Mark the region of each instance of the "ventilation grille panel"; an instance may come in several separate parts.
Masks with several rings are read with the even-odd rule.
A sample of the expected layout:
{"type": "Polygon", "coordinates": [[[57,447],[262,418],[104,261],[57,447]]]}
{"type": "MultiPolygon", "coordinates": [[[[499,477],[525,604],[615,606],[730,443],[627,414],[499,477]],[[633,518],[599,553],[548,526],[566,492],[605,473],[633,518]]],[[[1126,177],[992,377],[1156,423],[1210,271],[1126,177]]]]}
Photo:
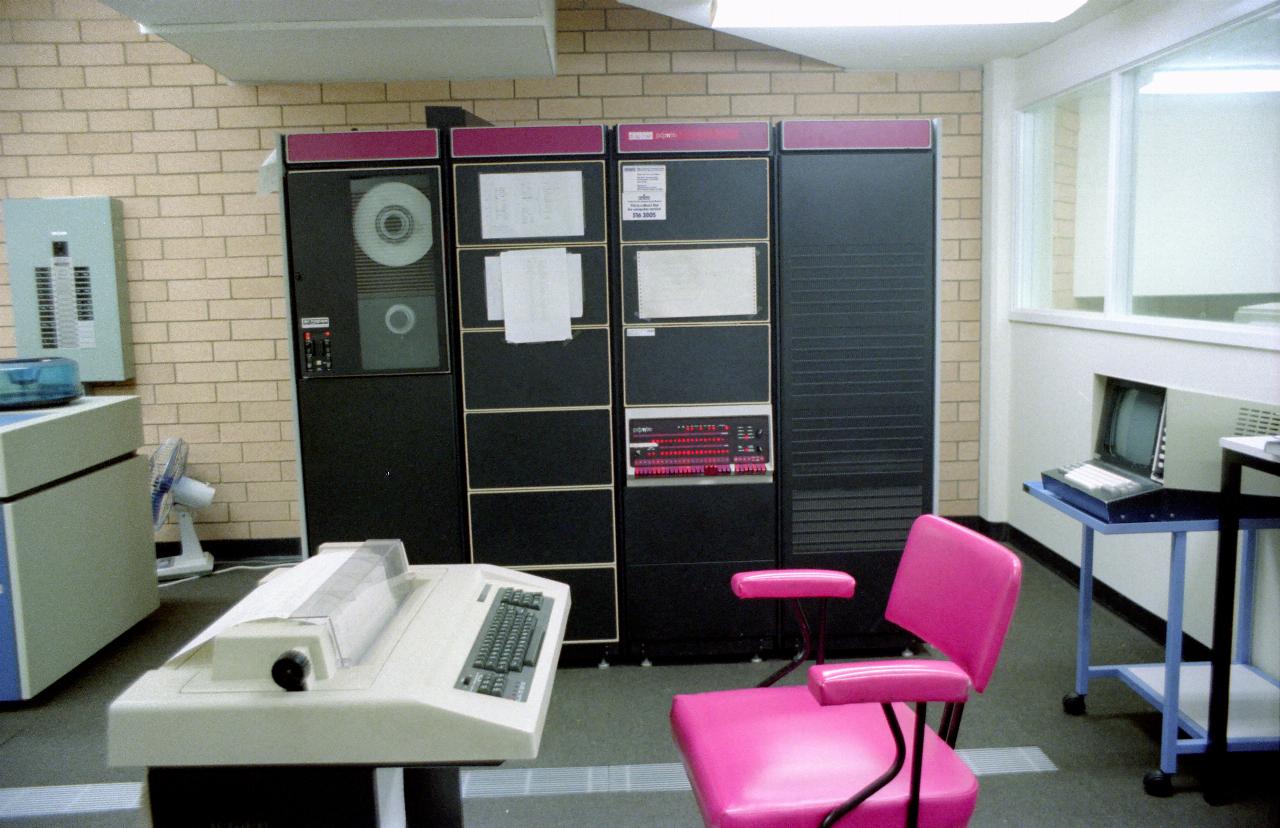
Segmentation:
{"type": "Polygon", "coordinates": [[[796,554],[822,554],[878,551],[901,548],[913,521],[921,513],[922,489],[919,485],[888,488],[842,489],[795,491],[791,499],[791,553],[796,554]]]}
{"type": "Polygon", "coordinates": [[[1245,406],[1240,408],[1237,417],[1233,436],[1244,436],[1280,433],[1280,413],[1273,410],[1245,406]]]}

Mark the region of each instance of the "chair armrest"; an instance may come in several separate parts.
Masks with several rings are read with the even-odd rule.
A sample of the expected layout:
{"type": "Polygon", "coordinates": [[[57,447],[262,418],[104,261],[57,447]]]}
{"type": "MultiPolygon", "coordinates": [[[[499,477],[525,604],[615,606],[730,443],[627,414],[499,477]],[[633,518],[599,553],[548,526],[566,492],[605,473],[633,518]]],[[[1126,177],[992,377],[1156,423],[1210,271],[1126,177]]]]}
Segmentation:
{"type": "Polygon", "coordinates": [[[774,599],[811,598],[851,598],[855,588],[855,580],[846,573],[832,570],[810,569],[777,569],[740,572],[732,576],[731,587],[738,598],[751,599],[759,598],[774,599]]]}
{"type": "Polygon", "coordinates": [[[834,665],[818,665],[810,668],[808,682],[809,691],[821,705],[861,703],[915,702],[965,702],[971,683],[968,673],[950,661],[901,659],[834,665]]]}

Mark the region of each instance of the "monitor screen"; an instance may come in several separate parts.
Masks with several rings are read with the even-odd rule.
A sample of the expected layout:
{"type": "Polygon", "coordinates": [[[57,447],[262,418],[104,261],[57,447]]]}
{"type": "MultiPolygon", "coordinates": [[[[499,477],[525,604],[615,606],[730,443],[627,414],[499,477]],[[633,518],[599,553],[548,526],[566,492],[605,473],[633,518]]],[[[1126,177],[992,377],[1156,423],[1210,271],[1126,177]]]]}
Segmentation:
{"type": "Polygon", "coordinates": [[[1121,380],[1108,378],[1098,434],[1098,454],[1102,459],[1150,476],[1155,464],[1163,418],[1165,396],[1164,389],[1121,380]]]}

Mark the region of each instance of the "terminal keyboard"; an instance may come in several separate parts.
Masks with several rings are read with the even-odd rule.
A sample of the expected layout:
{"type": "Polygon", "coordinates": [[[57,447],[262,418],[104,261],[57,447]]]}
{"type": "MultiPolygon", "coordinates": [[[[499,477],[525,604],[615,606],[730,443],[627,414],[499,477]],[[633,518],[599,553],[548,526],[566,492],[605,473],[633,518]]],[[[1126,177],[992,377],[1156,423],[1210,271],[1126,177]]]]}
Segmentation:
{"type": "Polygon", "coordinates": [[[528,684],[540,653],[553,601],[542,593],[506,587],[500,589],[490,607],[483,625],[476,637],[466,663],[455,685],[458,689],[520,701],[527,697],[528,684]]]}
{"type": "Polygon", "coordinates": [[[1065,479],[1085,490],[1120,496],[1130,493],[1136,493],[1143,486],[1139,482],[1096,465],[1087,462],[1079,464],[1061,467],[1060,471],[1065,479]]]}

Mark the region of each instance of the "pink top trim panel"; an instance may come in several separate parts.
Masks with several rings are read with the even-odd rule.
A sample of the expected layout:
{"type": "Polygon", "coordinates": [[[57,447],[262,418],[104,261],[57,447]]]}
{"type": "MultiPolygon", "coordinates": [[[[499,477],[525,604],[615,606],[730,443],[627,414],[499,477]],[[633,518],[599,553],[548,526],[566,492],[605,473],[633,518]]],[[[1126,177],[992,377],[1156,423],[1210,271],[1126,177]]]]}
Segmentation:
{"type": "Polygon", "coordinates": [[[929,120],[864,120],[860,121],[787,121],[782,124],[781,149],[786,150],[850,150],[873,149],[928,149],[932,147],[932,128],[929,120]]]}
{"type": "Polygon", "coordinates": [[[286,136],[286,160],[292,163],[382,160],[434,159],[439,157],[438,132],[434,129],[417,130],[294,134],[286,136]]]}
{"type": "Polygon", "coordinates": [[[605,152],[604,127],[600,125],[570,125],[564,126],[468,127],[451,129],[451,155],[456,158],[519,156],[601,155],[605,152]]]}
{"type": "Polygon", "coordinates": [[[764,122],[707,122],[703,123],[637,124],[619,124],[617,128],[618,151],[623,154],[632,153],[738,152],[754,151],[767,152],[770,148],[770,126],[764,122]]]}

